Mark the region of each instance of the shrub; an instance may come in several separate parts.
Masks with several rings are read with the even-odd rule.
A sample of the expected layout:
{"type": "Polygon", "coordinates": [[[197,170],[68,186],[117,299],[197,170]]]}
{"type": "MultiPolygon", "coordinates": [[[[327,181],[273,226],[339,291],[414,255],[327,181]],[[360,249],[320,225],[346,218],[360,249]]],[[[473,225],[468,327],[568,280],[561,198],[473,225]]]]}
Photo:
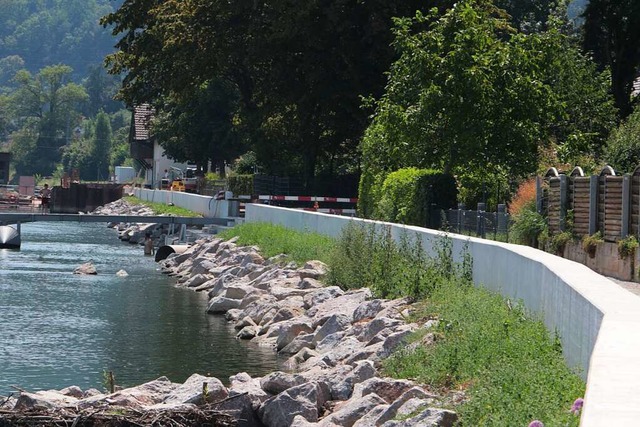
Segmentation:
{"type": "Polygon", "coordinates": [[[411,168],[405,168],[388,174],[379,193],[379,202],[375,211],[375,217],[385,221],[423,226],[435,226],[434,221],[439,221],[439,216],[432,219],[432,209],[447,209],[455,207],[456,203],[457,191],[455,180],[451,175],[444,174],[435,170],[411,168]]]}
{"type": "Polygon", "coordinates": [[[550,240],[550,248],[553,253],[560,255],[562,255],[567,243],[573,239],[573,235],[570,231],[566,231],[557,234],[553,236],[550,240]]]}
{"type": "Polygon", "coordinates": [[[603,237],[602,232],[599,231],[590,236],[584,236],[582,240],[582,247],[585,252],[592,258],[594,258],[596,253],[597,244],[603,242],[603,237]]]}
{"type": "Polygon", "coordinates": [[[625,238],[618,241],[617,243],[619,256],[624,259],[630,256],[634,256],[635,252],[639,245],[639,243],[635,236],[631,235],[625,238]]]}
{"type": "Polygon", "coordinates": [[[513,222],[510,228],[510,240],[515,243],[528,245],[537,248],[540,237],[547,232],[547,224],[545,218],[535,210],[535,200],[527,202],[521,209],[519,213],[513,217],[513,222]]]}
{"type": "Polygon", "coordinates": [[[244,175],[232,174],[227,177],[228,189],[235,195],[253,195],[253,175],[244,175]]]}
{"type": "Polygon", "coordinates": [[[535,206],[536,196],[536,178],[532,178],[520,184],[516,193],[509,204],[508,210],[510,215],[517,216],[523,209],[532,204],[535,206]]]}
{"type": "Polygon", "coordinates": [[[636,166],[640,164],[640,107],[636,106],[634,112],[627,118],[626,122],[622,123],[618,128],[612,131],[607,141],[607,146],[605,150],[605,160],[618,171],[631,173],[636,166]]]}

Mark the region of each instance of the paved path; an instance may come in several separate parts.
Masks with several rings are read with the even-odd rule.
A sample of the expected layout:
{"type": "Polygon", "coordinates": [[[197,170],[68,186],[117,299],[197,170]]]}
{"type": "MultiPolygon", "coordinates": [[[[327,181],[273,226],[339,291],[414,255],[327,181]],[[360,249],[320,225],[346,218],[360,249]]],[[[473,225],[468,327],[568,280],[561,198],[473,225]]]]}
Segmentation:
{"type": "Polygon", "coordinates": [[[607,277],[611,280],[619,285],[623,288],[636,295],[640,296],[640,283],[634,282],[630,282],[624,281],[610,277],[607,277]]]}

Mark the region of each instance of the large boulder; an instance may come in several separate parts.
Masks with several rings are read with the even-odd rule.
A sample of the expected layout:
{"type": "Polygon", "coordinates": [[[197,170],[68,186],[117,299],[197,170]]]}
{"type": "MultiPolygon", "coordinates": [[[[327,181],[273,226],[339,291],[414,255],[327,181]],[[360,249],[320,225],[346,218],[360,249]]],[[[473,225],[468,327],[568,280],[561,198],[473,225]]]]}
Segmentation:
{"type": "Polygon", "coordinates": [[[199,405],[209,402],[214,402],[222,400],[228,397],[228,391],[219,379],[212,377],[208,377],[197,374],[193,374],[182,384],[173,389],[162,401],[166,404],[179,404],[190,403],[199,405]]]}
{"type": "Polygon", "coordinates": [[[317,383],[310,382],[291,388],[264,402],[259,409],[258,414],[262,422],[267,427],[277,427],[290,426],[297,415],[301,416],[309,422],[317,422],[322,412],[323,405],[327,400],[327,392],[317,383]]]}

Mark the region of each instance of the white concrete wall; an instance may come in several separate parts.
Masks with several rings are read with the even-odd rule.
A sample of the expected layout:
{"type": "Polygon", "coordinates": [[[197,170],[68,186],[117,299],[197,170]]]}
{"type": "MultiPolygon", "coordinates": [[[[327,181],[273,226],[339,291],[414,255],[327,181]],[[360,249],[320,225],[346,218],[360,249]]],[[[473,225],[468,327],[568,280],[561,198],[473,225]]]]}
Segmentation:
{"type": "Polygon", "coordinates": [[[234,214],[234,207],[238,202],[225,200],[216,200],[212,197],[183,192],[152,189],[148,189],[134,188],[134,195],[142,200],[147,201],[167,204],[172,203],[177,206],[182,207],[201,214],[205,217],[214,218],[227,218],[234,214]]]}
{"type": "MultiPolygon", "coordinates": [[[[634,295],[583,265],[529,247],[496,242],[451,234],[454,246],[454,254],[459,254],[466,245],[473,258],[473,273],[474,281],[513,299],[522,300],[527,308],[541,315],[550,331],[558,331],[562,341],[564,354],[569,366],[579,368],[583,377],[587,379],[585,402],[580,425],[588,427],[603,426],[640,426],[640,297],[634,295]]],[[[315,232],[336,237],[349,221],[371,221],[255,204],[247,204],[245,221],[276,223],[297,230],[315,232]]],[[[375,223],[390,228],[395,238],[404,232],[419,233],[427,251],[431,251],[431,243],[440,233],[434,230],[384,223],[375,223]]]]}

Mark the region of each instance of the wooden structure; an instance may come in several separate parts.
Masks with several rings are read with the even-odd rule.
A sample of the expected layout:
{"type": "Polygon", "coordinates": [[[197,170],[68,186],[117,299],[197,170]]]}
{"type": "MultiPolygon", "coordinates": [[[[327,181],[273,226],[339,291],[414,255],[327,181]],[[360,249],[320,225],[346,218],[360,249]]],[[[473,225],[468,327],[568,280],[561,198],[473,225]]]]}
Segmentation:
{"type": "Polygon", "coordinates": [[[576,167],[568,176],[560,173],[554,168],[549,169],[543,178],[539,178],[538,189],[538,210],[547,218],[550,234],[556,234],[570,229],[579,237],[601,232],[605,241],[614,242],[630,235],[640,237],[640,167],[635,170],[632,175],[617,175],[611,166],[606,166],[599,175],[585,176],[581,168],[576,167]]]}

